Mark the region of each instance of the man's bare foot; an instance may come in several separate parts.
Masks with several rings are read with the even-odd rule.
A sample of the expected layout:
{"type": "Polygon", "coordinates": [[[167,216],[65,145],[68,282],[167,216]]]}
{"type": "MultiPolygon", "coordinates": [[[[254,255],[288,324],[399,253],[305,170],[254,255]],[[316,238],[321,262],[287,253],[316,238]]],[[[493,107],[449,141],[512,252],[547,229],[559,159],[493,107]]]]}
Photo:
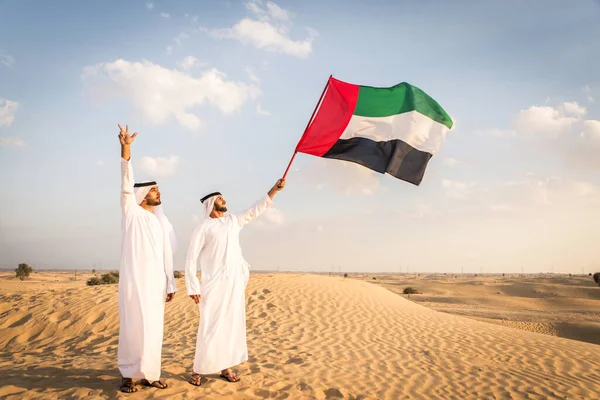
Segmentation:
{"type": "Polygon", "coordinates": [[[122,378],[122,383],[120,389],[122,392],[127,393],[132,393],[138,391],[138,389],[131,378],[122,378]]]}
{"type": "Polygon", "coordinates": [[[231,369],[226,369],[221,372],[220,377],[221,377],[228,380],[230,382],[236,382],[240,380],[240,377],[234,373],[231,369]]]}
{"type": "Polygon", "coordinates": [[[188,382],[193,385],[197,386],[201,386],[201,375],[194,372],[188,382]]]}
{"type": "Polygon", "coordinates": [[[147,379],[143,379],[142,378],[141,383],[146,386],[153,387],[161,389],[166,389],[168,386],[166,382],[162,379],[155,381],[148,381],[147,379]]]}

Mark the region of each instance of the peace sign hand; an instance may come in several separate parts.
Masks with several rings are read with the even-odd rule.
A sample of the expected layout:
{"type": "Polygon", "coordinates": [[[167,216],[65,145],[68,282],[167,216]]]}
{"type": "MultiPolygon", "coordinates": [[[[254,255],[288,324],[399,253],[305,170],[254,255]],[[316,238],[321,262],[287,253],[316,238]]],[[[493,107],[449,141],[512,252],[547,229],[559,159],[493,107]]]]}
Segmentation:
{"type": "Polygon", "coordinates": [[[128,125],[126,125],[126,129],[124,131],[120,124],[118,124],[119,128],[120,128],[119,139],[122,146],[128,146],[133,142],[135,138],[138,134],[138,132],[136,132],[131,135],[129,134],[128,125]]]}

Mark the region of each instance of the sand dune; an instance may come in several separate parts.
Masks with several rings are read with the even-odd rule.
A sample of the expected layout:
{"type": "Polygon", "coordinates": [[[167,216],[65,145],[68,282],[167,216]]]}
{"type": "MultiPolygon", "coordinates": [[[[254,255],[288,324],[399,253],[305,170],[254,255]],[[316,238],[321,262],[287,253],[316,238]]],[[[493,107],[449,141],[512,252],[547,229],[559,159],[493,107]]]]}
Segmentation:
{"type": "Polygon", "coordinates": [[[185,286],[183,279],[178,279],[179,294],[167,307],[163,356],[163,376],[171,385],[165,390],[143,388],[132,396],[118,393],[119,376],[116,364],[118,323],[117,285],[85,287],[83,281],[70,281],[68,276],[50,279],[35,275],[32,282],[19,283],[0,274],[0,366],[0,397],[20,399],[39,398],[105,398],[324,399],[328,398],[371,399],[437,398],[444,399],[487,398],[595,398],[600,392],[600,346],[484,322],[426,308],[369,282],[338,277],[286,274],[253,274],[248,287],[248,336],[250,360],[238,368],[243,381],[233,384],[212,376],[203,379],[203,386],[197,389],[186,382],[192,362],[198,315],[196,307],[183,291],[185,286]]]}
{"type": "Polygon", "coordinates": [[[435,310],[520,329],[592,343],[600,345],[600,289],[589,276],[545,275],[504,276],[500,275],[450,275],[381,274],[373,276],[361,274],[352,277],[380,285],[400,295],[406,286],[413,286],[422,294],[410,296],[411,300],[435,310]]]}

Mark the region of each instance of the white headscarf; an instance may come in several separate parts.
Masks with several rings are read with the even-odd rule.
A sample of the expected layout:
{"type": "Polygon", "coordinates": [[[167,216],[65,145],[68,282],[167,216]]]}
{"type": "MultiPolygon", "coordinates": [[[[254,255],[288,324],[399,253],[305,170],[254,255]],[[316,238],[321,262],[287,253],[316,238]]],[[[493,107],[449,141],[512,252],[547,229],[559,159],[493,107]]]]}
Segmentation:
{"type": "Polygon", "coordinates": [[[206,218],[209,218],[211,213],[212,213],[214,206],[214,204],[218,195],[214,195],[216,196],[212,196],[204,201],[203,205],[204,209],[204,214],[206,218]]]}
{"type": "MultiPolygon", "coordinates": [[[[172,225],[166,216],[161,204],[157,206],[153,206],[153,213],[158,219],[163,229],[164,259],[166,266],[170,268],[166,270],[172,270],[173,258],[173,253],[176,251],[177,243],[172,225]]],[[[136,202],[139,206],[154,185],[150,185],[148,186],[134,187],[134,194],[136,198],[136,202]]]]}

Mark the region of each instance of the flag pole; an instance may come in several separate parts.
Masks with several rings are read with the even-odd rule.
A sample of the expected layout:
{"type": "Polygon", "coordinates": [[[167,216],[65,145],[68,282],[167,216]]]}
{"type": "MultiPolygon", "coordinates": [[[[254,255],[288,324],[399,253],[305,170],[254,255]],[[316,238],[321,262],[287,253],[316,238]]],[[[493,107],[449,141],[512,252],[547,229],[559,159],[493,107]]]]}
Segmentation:
{"type": "MultiPolygon", "coordinates": [[[[320,104],[327,88],[329,82],[332,76],[333,75],[330,75],[318,101],[309,120],[301,138],[296,147],[296,149],[298,148],[304,137],[308,128],[314,117],[318,107],[320,104]]],[[[298,152],[295,150],[290,160],[282,179],[285,179],[294,160],[298,152]]]]}

